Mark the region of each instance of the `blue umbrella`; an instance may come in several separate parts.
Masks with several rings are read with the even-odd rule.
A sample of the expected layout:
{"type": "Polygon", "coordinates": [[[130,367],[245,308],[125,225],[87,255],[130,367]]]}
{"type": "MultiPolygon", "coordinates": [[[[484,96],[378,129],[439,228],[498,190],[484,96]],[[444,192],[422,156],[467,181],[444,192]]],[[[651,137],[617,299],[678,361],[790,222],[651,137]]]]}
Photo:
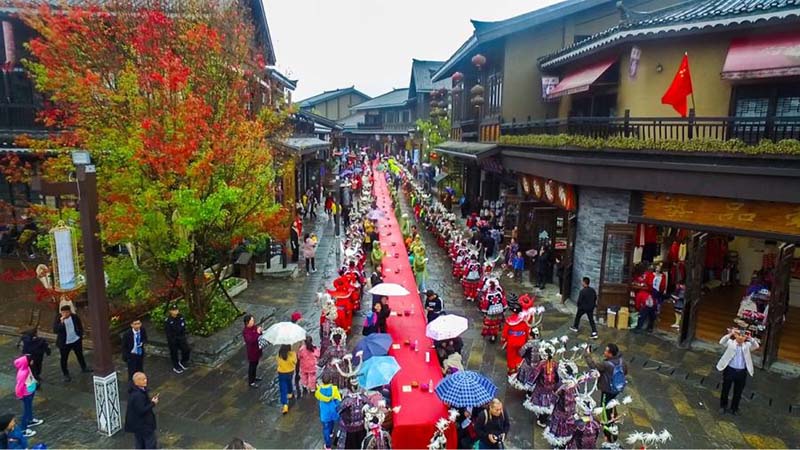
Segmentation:
{"type": "Polygon", "coordinates": [[[486,404],[494,398],[497,392],[497,388],[490,379],[476,372],[470,371],[459,371],[442,379],[435,388],[436,395],[445,403],[450,406],[457,407],[470,408],[486,404]]]}
{"type": "Polygon", "coordinates": [[[362,357],[363,360],[367,360],[374,356],[384,356],[388,354],[388,351],[392,344],[392,339],[389,334],[381,333],[373,333],[360,340],[356,345],[353,351],[354,356],[359,351],[363,352],[362,357]]]}
{"type": "Polygon", "coordinates": [[[391,356],[376,356],[364,361],[359,370],[358,381],[360,386],[365,389],[370,389],[389,384],[394,376],[401,369],[395,358],[391,356]]]}

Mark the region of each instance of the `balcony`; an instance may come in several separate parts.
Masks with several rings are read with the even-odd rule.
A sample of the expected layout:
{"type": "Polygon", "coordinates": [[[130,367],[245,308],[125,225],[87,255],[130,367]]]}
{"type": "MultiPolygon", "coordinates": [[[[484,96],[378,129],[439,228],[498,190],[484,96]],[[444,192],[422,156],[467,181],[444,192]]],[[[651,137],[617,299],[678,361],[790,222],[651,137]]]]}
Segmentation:
{"type": "Polygon", "coordinates": [[[776,142],[787,139],[800,140],[800,116],[760,117],[698,117],[691,115],[685,118],[673,117],[631,117],[627,114],[622,117],[572,117],[565,119],[553,119],[519,123],[506,123],[502,125],[502,136],[529,135],[558,135],[581,136],[600,140],[620,138],[652,142],[726,141],[737,140],[747,145],[757,145],[763,140],[770,140],[776,142]]]}
{"type": "Polygon", "coordinates": [[[36,115],[40,109],[39,106],[28,104],[12,104],[2,103],[0,106],[0,131],[9,132],[9,131],[22,133],[30,131],[40,131],[44,129],[43,125],[36,121],[36,115]]]}
{"type": "Polygon", "coordinates": [[[375,123],[368,124],[362,123],[358,123],[358,130],[361,131],[389,132],[407,132],[415,128],[415,125],[411,123],[383,123],[373,124],[375,123]]]}

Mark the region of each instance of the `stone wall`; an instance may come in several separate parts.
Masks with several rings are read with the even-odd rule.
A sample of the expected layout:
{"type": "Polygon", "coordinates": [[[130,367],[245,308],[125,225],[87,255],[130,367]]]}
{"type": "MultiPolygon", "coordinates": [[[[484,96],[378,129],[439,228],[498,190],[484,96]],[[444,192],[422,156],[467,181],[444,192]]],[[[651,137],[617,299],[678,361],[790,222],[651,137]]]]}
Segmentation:
{"type": "Polygon", "coordinates": [[[574,258],[571,299],[576,301],[581,285],[581,280],[585,275],[591,279],[591,286],[598,290],[604,237],[604,228],[607,223],[628,223],[628,219],[630,207],[630,191],[584,187],[578,187],[577,227],[574,258]]]}

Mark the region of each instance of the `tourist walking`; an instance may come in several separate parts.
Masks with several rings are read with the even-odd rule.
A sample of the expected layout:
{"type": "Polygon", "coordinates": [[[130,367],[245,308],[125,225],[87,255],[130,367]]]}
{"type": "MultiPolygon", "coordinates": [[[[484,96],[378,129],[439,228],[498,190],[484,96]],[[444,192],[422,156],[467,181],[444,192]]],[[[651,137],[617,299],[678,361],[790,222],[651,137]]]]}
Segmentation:
{"type": "Polygon", "coordinates": [[[753,376],[754,372],[751,353],[759,348],[759,341],[751,337],[747,332],[738,329],[734,329],[720,339],[720,344],[726,349],[715,367],[724,374],[720,399],[720,413],[729,412],[734,415],[739,415],[739,405],[742,393],[746,383],[747,375],[753,376]],[[729,405],[729,391],[733,386],[733,396],[729,405]]]}
{"type": "Polygon", "coordinates": [[[587,315],[590,326],[592,331],[591,338],[596,339],[598,338],[597,330],[594,318],[594,310],[597,304],[597,293],[590,285],[590,279],[587,277],[583,277],[582,282],[582,288],[579,294],[577,302],[577,310],[573,325],[570,329],[575,332],[578,332],[580,319],[584,314],[587,315]]]}
{"type": "Polygon", "coordinates": [[[339,419],[338,408],[342,400],[338,387],[332,383],[331,377],[327,374],[323,374],[320,384],[316,388],[315,396],[319,403],[319,408],[320,420],[322,424],[322,432],[326,450],[330,450],[333,443],[333,438],[334,426],[339,419]]]}
{"type": "Polygon", "coordinates": [[[307,392],[314,392],[316,388],[316,382],[317,364],[320,354],[320,349],[313,344],[313,337],[307,336],[304,343],[298,351],[298,363],[300,375],[300,383],[303,389],[307,392]]]}
{"type": "Polygon", "coordinates": [[[187,367],[191,352],[188,343],[186,331],[186,323],[185,318],[181,315],[177,304],[173,304],[169,306],[169,314],[165,322],[165,333],[172,363],[174,372],[180,374],[187,369],[187,367]]]}
{"type": "Polygon", "coordinates": [[[147,389],[148,380],[146,375],[142,372],[135,372],[132,377],[132,384],[129,389],[128,401],[124,428],[126,432],[134,434],[135,443],[133,448],[140,449],[154,449],[158,448],[156,433],[156,418],[153,410],[159,401],[159,395],[157,394],[151,398],[147,389]]]}
{"type": "Polygon", "coordinates": [[[292,380],[296,369],[297,361],[297,357],[294,351],[292,351],[290,345],[284,344],[279,347],[278,355],[276,356],[278,377],[280,396],[280,402],[282,406],[282,414],[288,413],[288,400],[292,398],[293,387],[292,380]]]}
{"type": "Polygon", "coordinates": [[[21,401],[23,406],[23,412],[21,420],[21,427],[24,437],[28,438],[35,435],[35,431],[29,428],[43,424],[43,420],[34,418],[33,409],[33,403],[34,397],[38,384],[30,369],[30,359],[27,355],[23,355],[14,360],[14,365],[17,371],[16,376],[15,395],[21,401]]]}
{"type": "Polygon", "coordinates": [[[41,374],[44,355],[51,355],[51,350],[46,340],[38,336],[38,327],[34,327],[23,334],[20,341],[22,354],[30,355],[31,363],[30,367],[33,375],[39,383],[39,389],[42,381],[41,374]]]}
{"type": "Polygon", "coordinates": [[[248,383],[251,388],[259,388],[258,384],[262,379],[256,376],[258,364],[262,355],[262,351],[258,344],[258,339],[262,332],[262,328],[255,325],[255,318],[250,314],[246,314],[243,319],[244,324],[243,335],[243,339],[245,343],[247,362],[248,360],[248,383]]]}
{"type": "Polygon", "coordinates": [[[302,249],[304,260],[305,258],[306,275],[309,276],[311,272],[316,272],[315,261],[315,256],[317,248],[317,241],[316,236],[312,234],[306,233],[304,236],[304,240],[302,249]]]}
{"type": "Polygon", "coordinates": [[[147,343],[147,337],[146,330],[144,329],[140,320],[136,319],[131,322],[131,327],[122,335],[122,358],[127,364],[129,382],[132,381],[133,374],[137,372],[143,372],[143,366],[145,354],[143,345],[147,343]]]}
{"type": "Polygon", "coordinates": [[[498,398],[492,399],[487,408],[483,409],[477,416],[474,423],[476,433],[480,442],[480,448],[495,449],[504,448],[504,442],[510,427],[509,417],[502,403],[498,398]]]}
{"type": "Polygon", "coordinates": [[[297,263],[299,260],[300,249],[299,244],[299,239],[302,234],[302,230],[303,226],[301,217],[299,212],[292,223],[290,230],[290,242],[292,255],[291,260],[292,263],[297,263]]]}
{"type": "Polygon", "coordinates": [[[54,332],[56,335],[56,345],[60,352],[60,365],[65,383],[71,381],[71,377],[67,365],[69,353],[74,352],[83,373],[87,373],[93,371],[86,364],[83,353],[82,342],[82,338],[84,331],[81,320],[77,314],[72,314],[70,305],[65,305],[60,308],[60,315],[56,317],[54,325],[54,332]]]}

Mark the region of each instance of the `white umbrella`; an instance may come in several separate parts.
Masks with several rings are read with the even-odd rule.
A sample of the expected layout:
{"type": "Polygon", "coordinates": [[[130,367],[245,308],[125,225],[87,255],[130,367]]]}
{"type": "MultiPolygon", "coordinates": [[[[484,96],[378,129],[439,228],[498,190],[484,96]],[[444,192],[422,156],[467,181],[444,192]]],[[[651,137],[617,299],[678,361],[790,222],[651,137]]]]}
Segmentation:
{"type": "Polygon", "coordinates": [[[300,326],[291,322],[280,322],[272,325],[263,332],[259,339],[259,346],[263,348],[267,343],[275,345],[291,345],[304,340],[306,337],[306,331],[300,326]]]}
{"type": "Polygon", "coordinates": [[[394,283],[381,283],[369,290],[370,294],[382,296],[401,296],[408,295],[411,293],[401,285],[394,283]]]}
{"type": "Polygon", "coordinates": [[[449,314],[441,315],[426,325],[426,336],[436,341],[451,339],[457,337],[468,329],[468,319],[457,315],[449,314]]]}

